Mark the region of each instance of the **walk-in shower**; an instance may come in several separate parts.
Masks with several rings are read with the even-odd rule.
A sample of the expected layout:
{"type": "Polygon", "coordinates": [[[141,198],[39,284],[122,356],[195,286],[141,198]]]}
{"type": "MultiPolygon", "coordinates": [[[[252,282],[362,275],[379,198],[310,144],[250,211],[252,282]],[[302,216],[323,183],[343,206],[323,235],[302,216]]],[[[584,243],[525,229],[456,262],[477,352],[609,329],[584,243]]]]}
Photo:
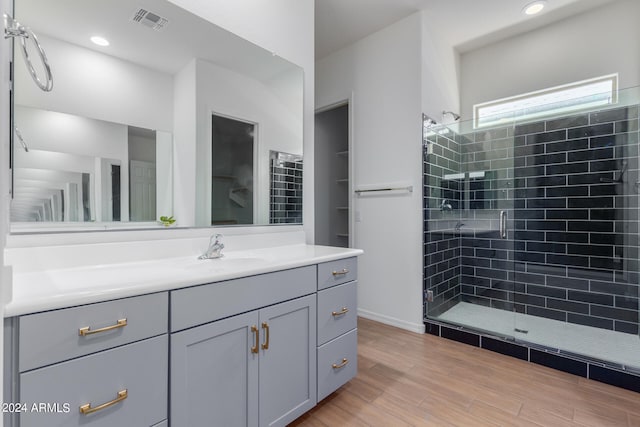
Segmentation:
{"type": "Polygon", "coordinates": [[[429,124],[425,127],[423,167],[424,215],[424,314],[426,324],[464,333],[469,331],[505,345],[516,344],[526,360],[558,355],[585,367],[585,372],[574,372],[592,377],[599,366],[632,375],[640,374],[638,226],[638,207],[640,179],[638,158],[639,122],[638,89],[619,91],[618,104],[527,121],[517,119],[489,128],[474,128],[471,121],[445,126],[429,124]]]}

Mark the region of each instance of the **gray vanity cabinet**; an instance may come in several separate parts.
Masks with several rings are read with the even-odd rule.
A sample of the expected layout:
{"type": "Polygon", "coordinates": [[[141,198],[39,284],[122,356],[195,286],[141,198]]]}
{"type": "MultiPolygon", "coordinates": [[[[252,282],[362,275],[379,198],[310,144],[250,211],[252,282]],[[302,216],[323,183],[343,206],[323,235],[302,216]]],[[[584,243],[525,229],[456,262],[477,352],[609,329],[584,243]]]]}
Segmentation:
{"type": "Polygon", "coordinates": [[[241,426],[285,426],[312,408],[315,404],[353,377],[357,369],[356,287],[357,270],[356,257],[149,294],[24,315],[5,319],[4,387],[5,401],[29,404],[28,411],[2,414],[6,427],[133,426],[138,427],[241,426]]]}
{"type": "Polygon", "coordinates": [[[20,400],[29,406],[20,416],[20,427],[62,427],[85,426],[97,427],[128,426],[151,426],[166,418],[167,387],[165,375],[168,367],[167,346],[167,334],[161,336],[20,374],[20,400]]]}
{"type": "Polygon", "coordinates": [[[318,401],[322,400],[354,377],[357,373],[357,258],[348,258],[320,264],[318,266],[318,281],[317,304],[318,312],[317,363],[318,401]]]}
{"type": "Polygon", "coordinates": [[[261,329],[263,343],[268,343],[268,349],[263,349],[264,344],[261,344],[259,367],[259,385],[260,389],[259,404],[260,426],[285,426],[316,405],[316,299],[314,294],[306,297],[283,303],[260,310],[260,325],[267,323],[269,330],[261,329]]]}
{"type": "Polygon", "coordinates": [[[168,387],[166,374],[168,369],[168,293],[157,293],[147,295],[21,316],[5,320],[5,340],[13,344],[5,349],[5,399],[14,405],[10,413],[5,413],[5,426],[36,427],[107,427],[122,425],[149,427],[162,422],[167,418],[168,387]]]}
{"type": "Polygon", "coordinates": [[[258,354],[251,351],[255,346],[255,333],[251,330],[258,327],[258,312],[251,312],[172,334],[171,339],[171,426],[246,426],[258,424],[258,354]]]}
{"type": "MultiPolygon", "coordinates": [[[[284,426],[312,408],[316,403],[316,296],[312,294],[174,333],[171,337],[171,410],[170,420],[172,426],[284,426]]],[[[264,279],[272,280],[278,278],[270,275],[264,279]]]]}

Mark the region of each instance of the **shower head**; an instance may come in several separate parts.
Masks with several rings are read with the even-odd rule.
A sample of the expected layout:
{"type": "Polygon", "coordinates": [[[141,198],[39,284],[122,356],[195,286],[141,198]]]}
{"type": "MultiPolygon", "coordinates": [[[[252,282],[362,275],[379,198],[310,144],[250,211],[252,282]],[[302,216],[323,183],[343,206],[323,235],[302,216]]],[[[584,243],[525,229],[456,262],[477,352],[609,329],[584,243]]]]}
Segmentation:
{"type": "Polygon", "coordinates": [[[461,117],[460,115],[450,111],[443,111],[442,113],[443,117],[448,114],[449,114],[453,117],[454,121],[458,121],[461,117]]]}
{"type": "Polygon", "coordinates": [[[425,114],[423,114],[423,127],[428,128],[437,125],[437,122],[432,118],[425,114]]]}

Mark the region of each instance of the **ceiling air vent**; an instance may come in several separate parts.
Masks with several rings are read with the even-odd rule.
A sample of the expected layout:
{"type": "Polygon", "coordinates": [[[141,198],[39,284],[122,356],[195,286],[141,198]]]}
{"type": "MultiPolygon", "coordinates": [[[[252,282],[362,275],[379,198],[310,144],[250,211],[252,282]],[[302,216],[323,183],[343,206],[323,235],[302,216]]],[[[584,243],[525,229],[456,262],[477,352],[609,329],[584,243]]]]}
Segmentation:
{"type": "Polygon", "coordinates": [[[132,20],[133,21],[141,24],[157,31],[161,31],[168,23],[167,19],[141,8],[133,15],[132,20]]]}

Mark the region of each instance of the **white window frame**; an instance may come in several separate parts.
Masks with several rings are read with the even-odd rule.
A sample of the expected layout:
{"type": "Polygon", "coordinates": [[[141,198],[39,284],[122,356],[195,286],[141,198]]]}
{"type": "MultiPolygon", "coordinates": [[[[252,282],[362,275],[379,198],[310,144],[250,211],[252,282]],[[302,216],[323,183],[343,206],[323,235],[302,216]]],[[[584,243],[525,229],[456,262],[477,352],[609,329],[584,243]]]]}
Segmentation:
{"type": "Polygon", "coordinates": [[[525,121],[555,114],[565,114],[593,107],[615,104],[618,102],[618,73],[607,75],[519,95],[473,105],[473,128],[491,127],[513,122],[514,120],[525,121]]]}

